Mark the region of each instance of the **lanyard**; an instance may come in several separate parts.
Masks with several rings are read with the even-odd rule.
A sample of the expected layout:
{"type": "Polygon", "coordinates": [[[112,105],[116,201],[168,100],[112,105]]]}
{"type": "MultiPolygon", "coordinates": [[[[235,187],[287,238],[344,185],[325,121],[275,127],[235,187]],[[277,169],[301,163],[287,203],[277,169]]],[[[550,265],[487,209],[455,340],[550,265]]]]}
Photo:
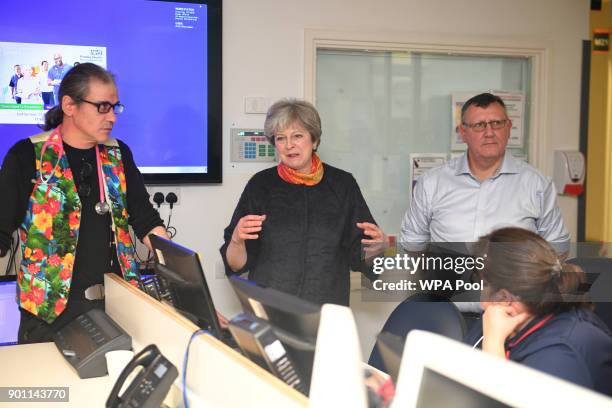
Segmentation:
{"type": "Polygon", "coordinates": [[[528,330],[524,333],[515,341],[508,344],[508,348],[505,354],[507,359],[511,358],[510,357],[510,350],[518,344],[528,336],[540,328],[554,316],[550,314],[534,325],[528,330]]]}

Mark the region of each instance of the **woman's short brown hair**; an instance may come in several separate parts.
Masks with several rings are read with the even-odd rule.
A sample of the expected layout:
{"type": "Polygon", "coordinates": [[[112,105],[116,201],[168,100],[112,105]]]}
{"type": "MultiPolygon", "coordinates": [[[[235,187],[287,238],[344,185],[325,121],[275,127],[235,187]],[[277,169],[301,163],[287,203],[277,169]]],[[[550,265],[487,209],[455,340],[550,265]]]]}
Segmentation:
{"type": "Polygon", "coordinates": [[[531,231],[519,228],[501,228],[481,238],[479,242],[480,256],[486,256],[482,273],[482,277],[491,289],[490,293],[505,289],[515,296],[526,306],[530,313],[537,315],[543,315],[565,311],[573,308],[584,307],[592,308],[591,304],[586,301],[583,285],[586,281],[584,272],[577,266],[565,263],[546,240],[531,231]]]}
{"type": "Polygon", "coordinates": [[[282,99],[274,103],[268,110],[264,125],[264,132],[269,142],[274,145],[274,136],[276,132],[282,131],[291,125],[297,123],[310,133],[315,150],[320,143],[321,133],[322,135],[320,117],[315,107],[310,103],[306,101],[294,99],[282,99]]]}

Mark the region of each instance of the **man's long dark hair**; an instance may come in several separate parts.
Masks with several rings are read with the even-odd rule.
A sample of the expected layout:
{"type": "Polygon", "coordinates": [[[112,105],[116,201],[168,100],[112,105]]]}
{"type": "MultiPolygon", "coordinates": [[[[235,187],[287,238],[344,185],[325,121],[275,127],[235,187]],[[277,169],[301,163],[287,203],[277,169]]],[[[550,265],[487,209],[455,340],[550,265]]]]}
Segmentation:
{"type": "Polygon", "coordinates": [[[62,108],[62,100],[64,96],[70,96],[75,102],[79,103],[88,95],[90,80],[96,80],[106,84],[111,83],[115,86],[115,79],[113,74],[98,65],[91,63],[82,63],[69,70],[62,80],[59,89],[59,103],[45,114],[45,123],[40,127],[46,131],[56,128],[63,122],[64,116],[62,108]]]}

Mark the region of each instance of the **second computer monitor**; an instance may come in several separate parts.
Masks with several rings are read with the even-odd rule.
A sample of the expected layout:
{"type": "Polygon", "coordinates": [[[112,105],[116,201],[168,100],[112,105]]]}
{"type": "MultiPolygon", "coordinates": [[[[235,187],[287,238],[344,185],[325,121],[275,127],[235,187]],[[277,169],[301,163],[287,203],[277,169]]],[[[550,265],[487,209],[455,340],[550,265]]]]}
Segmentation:
{"type": "Polygon", "coordinates": [[[157,274],[165,279],[169,284],[173,301],[173,306],[180,312],[192,320],[200,327],[210,331],[212,335],[221,340],[222,332],[218,320],[215,309],[200,261],[198,254],[171,241],[155,235],[149,235],[156,259],[155,269],[157,274]]]}
{"type": "Polygon", "coordinates": [[[263,287],[245,279],[233,276],[230,280],[245,313],[251,314],[270,323],[276,335],[286,348],[287,352],[295,363],[307,390],[310,386],[316,341],[320,318],[321,306],[317,305],[294,296],[271,288],[263,287]]]}

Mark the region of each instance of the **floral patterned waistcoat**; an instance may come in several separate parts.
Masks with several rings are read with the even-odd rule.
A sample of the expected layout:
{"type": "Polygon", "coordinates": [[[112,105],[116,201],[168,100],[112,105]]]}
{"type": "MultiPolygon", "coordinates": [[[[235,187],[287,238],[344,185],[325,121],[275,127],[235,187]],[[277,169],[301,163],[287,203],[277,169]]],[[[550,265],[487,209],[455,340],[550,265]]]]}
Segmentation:
{"type": "MultiPolygon", "coordinates": [[[[18,302],[21,307],[50,324],[64,311],[69,296],[80,225],[81,205],[68,159],[64,153],[58,158],[62,142],[60,128],[31,137],[36,159],[36,176],[26,215],[19,229],[22,254],[22,259],[17,278],[18,282],[18,302]],[[47,145],[41,163],[41,152],[46,141],[53,143],[47,145]]],[[[106,199],[111,208],[111,220],[114,233],[118,259],[124,279],[135,285],[138,278],[137,264],[134,259],[134,247],[129,235],[125,175],[119,146],[116,140],[110,139],[99,149],[102,169],[106,183],[106,199]]]]}

